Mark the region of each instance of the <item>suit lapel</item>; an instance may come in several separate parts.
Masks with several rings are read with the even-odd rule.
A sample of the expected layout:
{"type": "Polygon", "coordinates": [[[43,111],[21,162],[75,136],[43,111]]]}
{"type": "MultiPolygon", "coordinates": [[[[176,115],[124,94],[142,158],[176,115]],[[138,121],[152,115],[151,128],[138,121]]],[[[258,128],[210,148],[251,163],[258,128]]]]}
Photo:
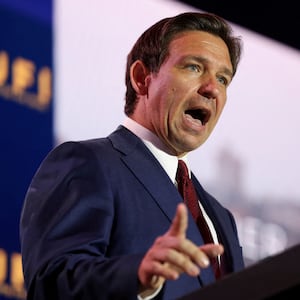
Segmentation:
{"type": "Polygon", "coordinates": [[[112,135],[110,137],[114,147],[124,154],[122,157],[123,161],[145,188],[148,191],[169,220],[171,221],[175,214],[177,205],[181,200],[181,198],[167,174],[160,164],[140,139],[124,127],[120,126],[116,132],[112,135]]]}

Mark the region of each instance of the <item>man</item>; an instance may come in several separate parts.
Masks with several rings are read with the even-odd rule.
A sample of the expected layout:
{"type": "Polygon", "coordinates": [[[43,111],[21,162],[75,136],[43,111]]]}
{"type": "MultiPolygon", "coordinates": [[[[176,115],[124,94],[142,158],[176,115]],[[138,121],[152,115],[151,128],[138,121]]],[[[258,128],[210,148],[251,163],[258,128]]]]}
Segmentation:
{"type": "Polygon", "coordinates": [[[184,13],[177,16],[161,20],[145,31],[135,44],[127,58],[125,122],[106,138],[77,142],[67,142],[57,147],[45,158],[33,179],[27,193],[21,218],[20,229],[24,274],[29,299],[43,300],[100,299],[175,299],[215,281],[212,260],[217,258],[224,275],[240,270],[245,266],[233,215],[204,190],[193,174],[191,176],[197,192],[197,196],[214,240],[206,243],[177,189],[176,175],[179,158],[188,164],[187,154],[204,143],[217,123],[226,101],[227,88],[236,72],[241,53],[241,40],[232,35],[232,30],[226,22],[214,14],[184,13]]]}

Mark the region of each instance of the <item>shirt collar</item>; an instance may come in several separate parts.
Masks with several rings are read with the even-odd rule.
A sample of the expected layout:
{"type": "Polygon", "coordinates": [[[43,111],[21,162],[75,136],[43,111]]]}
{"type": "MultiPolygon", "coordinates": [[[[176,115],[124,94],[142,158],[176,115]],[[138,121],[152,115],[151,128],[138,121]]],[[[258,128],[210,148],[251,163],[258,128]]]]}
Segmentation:
{"type": "MultiPolygon", "coordinates": [[[[168,154],[166,147],[156,135],[149,130],[138,123],[132,119],[127,116],[122,125],[127,128],[141,139],[156,158],[160,163],[174,184],[176,182],[175,178],[177,169],[178,161],[178,157],[173,155],[168,154]]],[[[190,172],[189,164],[187,155],[179,158],[184,160],[190,172]]]]}

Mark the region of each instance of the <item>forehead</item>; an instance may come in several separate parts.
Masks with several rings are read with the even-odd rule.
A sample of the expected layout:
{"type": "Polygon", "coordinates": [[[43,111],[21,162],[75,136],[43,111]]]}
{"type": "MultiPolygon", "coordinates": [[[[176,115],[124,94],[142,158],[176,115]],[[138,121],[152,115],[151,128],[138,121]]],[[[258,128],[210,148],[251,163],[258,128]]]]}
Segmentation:
{"type": "Polygon", "coordinates": [[[228,65],[228,67],[231,67],[231,63],[229,51],[227,46],[225,42],[219,37],[204,31],[188,31],[177,34],[169,44],[169,56],[175,56],[178,58],[184,56],[204,56],[211,57],[220,61],[228,65]]]}

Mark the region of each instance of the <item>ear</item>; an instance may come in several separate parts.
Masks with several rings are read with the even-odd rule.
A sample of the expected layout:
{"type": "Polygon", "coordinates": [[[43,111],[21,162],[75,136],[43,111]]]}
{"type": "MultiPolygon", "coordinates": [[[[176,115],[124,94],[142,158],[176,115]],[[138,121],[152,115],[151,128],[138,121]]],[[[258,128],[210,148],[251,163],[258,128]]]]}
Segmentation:
{"type": "Polygon", "coordinates": [[[131,83],[133,87],[137,94],[144,95],[148,94],[148,82],[147,77],[149,73],[143,62],[139,60],[136,60],[131,66],[130,71],[130,75],[131,83]]]}

